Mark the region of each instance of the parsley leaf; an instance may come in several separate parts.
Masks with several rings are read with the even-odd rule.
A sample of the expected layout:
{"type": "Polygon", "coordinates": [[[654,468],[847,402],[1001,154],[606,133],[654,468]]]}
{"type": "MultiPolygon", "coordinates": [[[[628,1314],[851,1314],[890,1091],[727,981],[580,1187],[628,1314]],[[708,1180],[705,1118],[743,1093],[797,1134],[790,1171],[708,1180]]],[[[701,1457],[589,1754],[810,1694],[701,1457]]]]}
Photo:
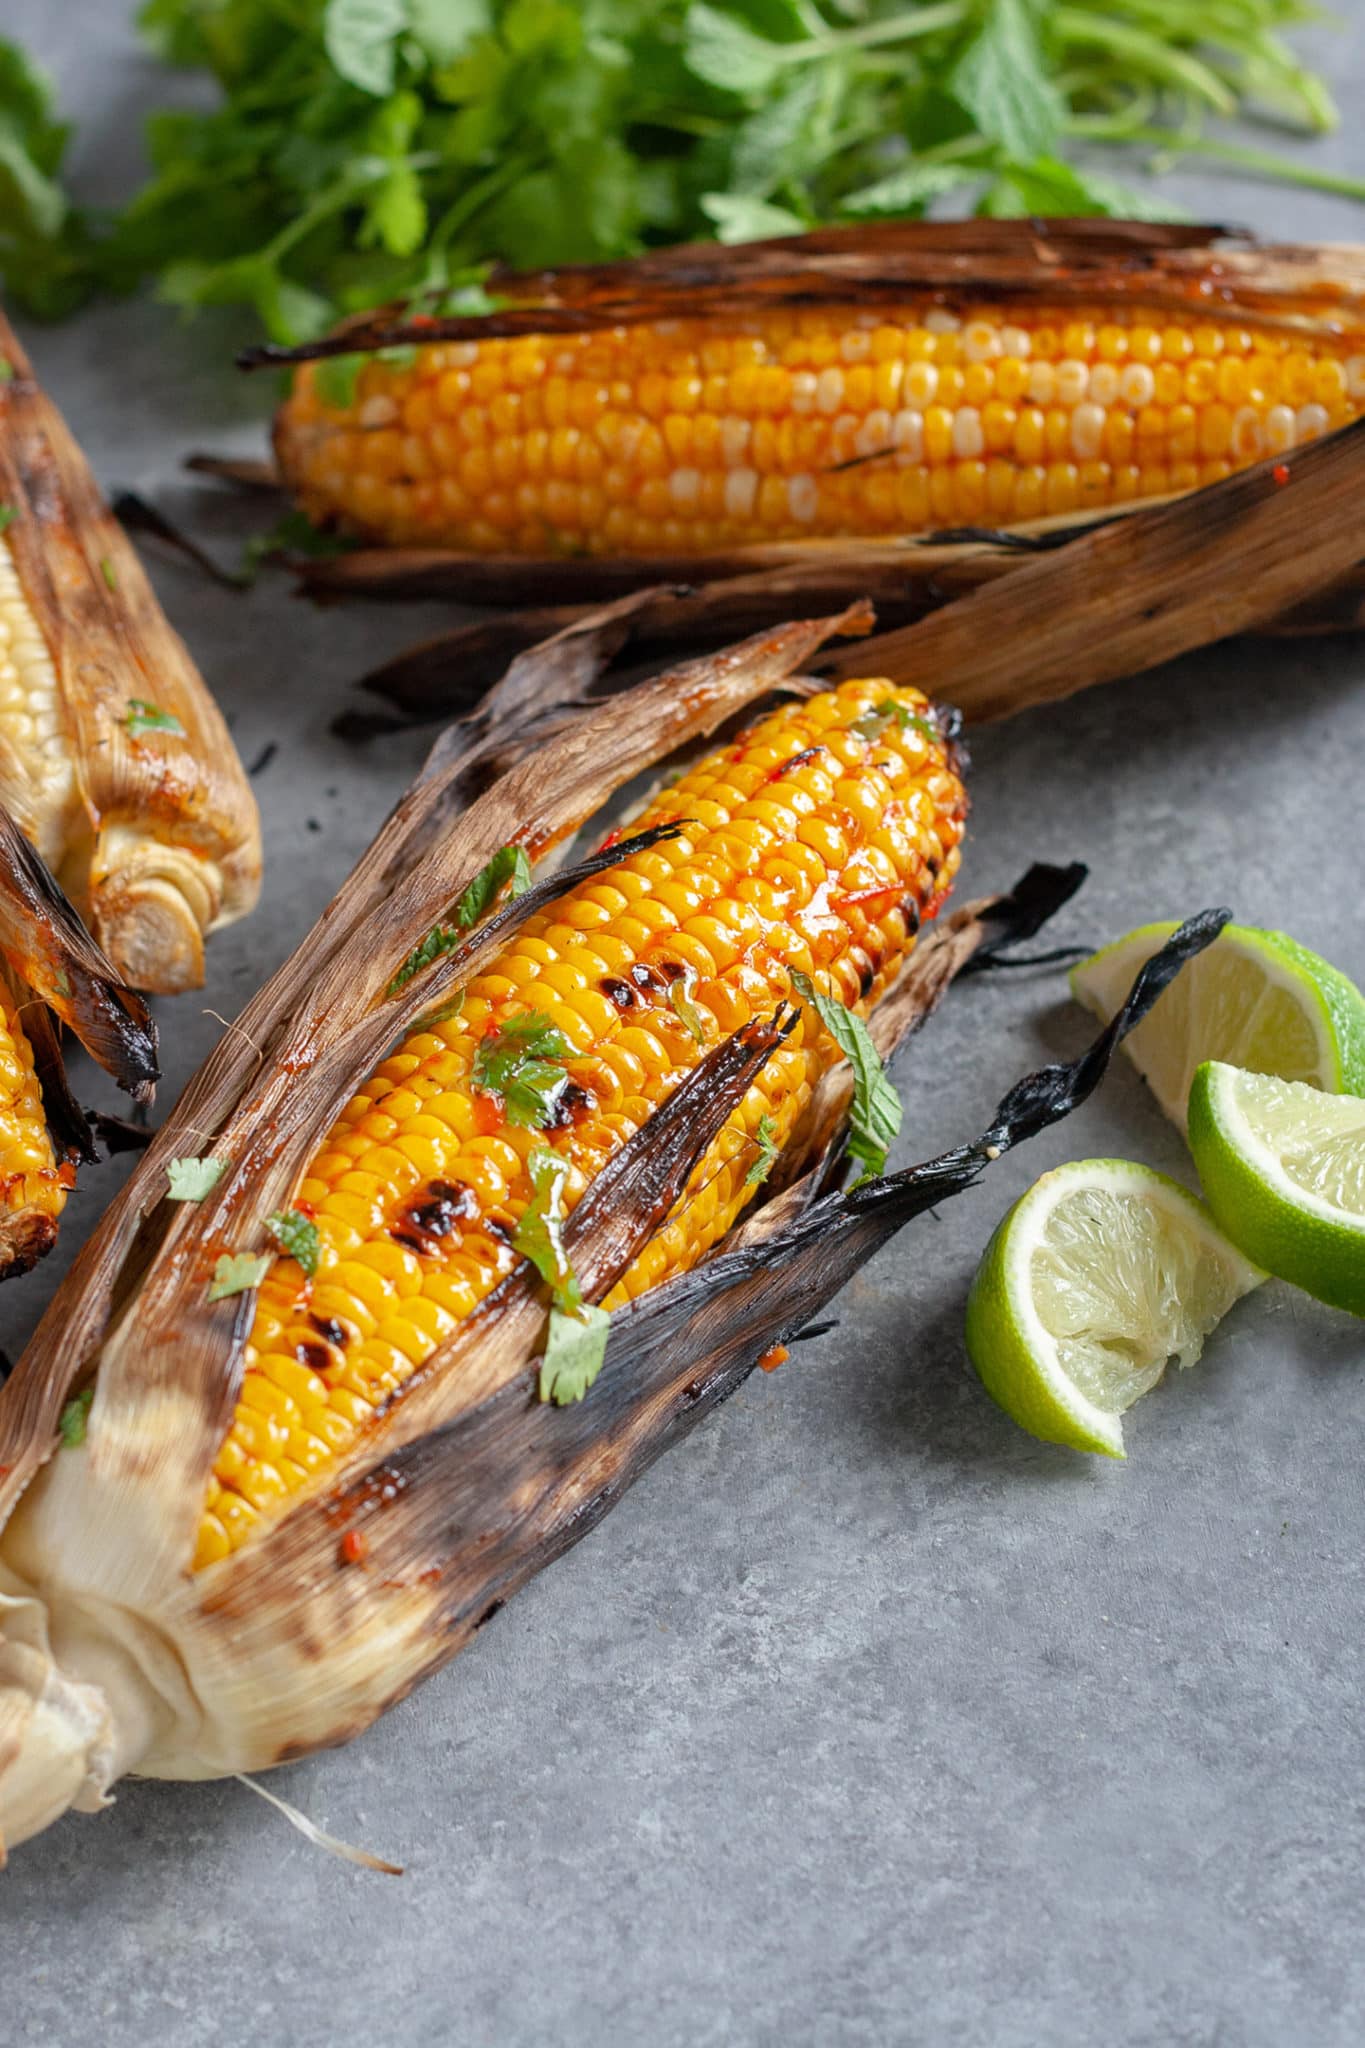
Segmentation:
{"type": "Polygon", "coordinates": [[[471,1079],[475,1090],[501,1096],[508,1122],[522,1128],[543,1129],[551,1122],[558,1100],[569,1080],[562,1061],[570,1051],[567,1041],[542,1012],[532,1010],[510,1017],[495,1035],[482,1039],[475,1051],[471,1079]]]}
{"type": "Polygon", "coordinates": [[[874,1177],[884,1169],[889,1146],[900,1129],[903,1110],[898,1094],[890,1082],[863,1020],[837,1000],[820,993],[806,974],[794,970],[791,979],[799,995],[815,1009],[822,1023],[851,1063],[854,1076],[854,1094],[850,1114],[848,1153],[864,1166],[860,1181],[874,1177]]]}
{"type": "Polygon", "coordinates": [[[767,1179],[778,1156],[775,1124],[772,1116],[765,1112],[761,1117],[751,1140],[757,1148],[757,1154],[746,1175],[743,1185],[747,1187],[760,1185],[767,1179]]]}
{"type": "Polygon", "coordinates": [[[542,1147],[528,1154],[526,1163],[533,1185],[534,1195],[518,1222],[512,1241],[514,1250],[529,1259],[552,1290],[555,1307],[574,1312],[583,1304],[580,1290],[563,1242],[564,1207],[562,1190],[570,1167],[566,1159],[552,1150],[542,1147]]]}
{"type": "Polygon", "coordinates": [[[585,1305],[573,1315],[552,1308],[549,1319],[546,1344],[539,1375],[539,1400],[563,1405],[581,1400],[599,1375],[605,1356],[611,1318],[609,1312],[599,1306],[585,1305]]]}
{"type": "Polygon", "coordinates": [[[173,1158],[168,1162],[168,1200],[199,1202],[210,1193],[224,1173],[228,1162],[212,1156],[173,1158]]]}
{"type": "Polygon", "coordinates": [[[66,1403],[59,1416],[58,1433],[63,1446],[69,1448],[79,1448],[85,1441],[89,1413],[93,1402],[95,1389],[91,1385],[66,1403]]]}
{"type": "Polygon", "coordinates": [[[235,1254],[223,1253],[217,1259],[208,1293],[208,1301],[212,1303],[259,1287],[272,1263],[272,1255],[268,1253],[257,1255],[243,1253],[235,1254]]]}
{"type": "Polygon", "coordinates": [[[127,710],[123,722],[130,736],[135,737],[149,731],[161,731],[180,736],[184,735],[183,725],[175,715],[139,698],[130,698],[127,702],[127,710]]]}
{"type": "Polygon", "coordinates": [[[321,1245],[320,1235],[316,1223],[295,1209],[271,1213],[266,1219],[266,1227],[285,1253],[293,1257],[307,1276],[312,1278],[318,1270],[321,1245]]]}

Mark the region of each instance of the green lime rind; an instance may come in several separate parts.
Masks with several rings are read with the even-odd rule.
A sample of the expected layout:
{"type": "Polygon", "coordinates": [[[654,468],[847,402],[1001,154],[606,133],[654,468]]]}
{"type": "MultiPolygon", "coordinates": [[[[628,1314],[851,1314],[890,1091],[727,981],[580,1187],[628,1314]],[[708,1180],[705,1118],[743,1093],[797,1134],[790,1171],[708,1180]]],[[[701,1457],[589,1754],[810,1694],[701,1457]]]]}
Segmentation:
{"type": "Polygon", "coordinates": [[[1011,1417],[1038,1438],[1101,1455],[1124,1458],[1121,1412],[1159,1380],[1171,1358],[1193,1364],[1204,1338],[1237,1299],[1266,1277],[1227,1240],[1202,1202],[1176,1181],[1134,1161],[1103,1159],[1074,1162],[1045,1174],[1008,1212],[983,1255],[969,1295],[966,1324],[968,1354],[987,1391],[1011,1417]],[[1064,1293],[1085,1311],[1069,1338],[1070,1366],[1044,1316],[1039,1288],[1046,1283],[1056,1312],[1058,1273],[1070,1270],[1064,1293]],[[1155,1284],[1144,1292],[1142,1268],[1130,1265],[1135,1252],[1140,1259],[1164,1257],[1167,1262],[1148,1269],[1155,1284]],[[1075,1350],[1079,1334],[1088,1326],[1094,1333],[1083,1352],[1075,1350]],[[1090,1391],[1076,1383],[1078,1369],[1090,1380],[1090,1391]]]}
{"type": "MultiPolygon", "coordinates": [[[[1180,993],[1164,995],[1124,1047],[1174,1122],[1183,1123],[1188,1090],[1170,1072],[1172,1046],[1161,1037],[1179,1019],[1178,1028],[1189,1029],[1189,1015],[1210,975],[1234,954],[1245,961],[1250,982],[1248,1010],[1212,1024],[1205,1004],[1195,1045],[1185,1045],[1181,1075],[1189,1078],[1204,1059],[1215,1058],[1291,1079],[1307,1080],[1327,1092],[1365,1095],[1365,996],[1345,974],[1283,932],[1229,924],[1209,951],[1186,968],[1180,993]],[[1293,1045],[1272,1031],[1246,1035],[1267,995],[1286,998],[1316,1043],[1316,1055],[1305,1065],[1303,1042],[1293,1045]]],[[[1173,921],[1142,926],[1077,965],[1070,977],[1074,998],[1102,1019],[1112,1016],[1138,969],[1177,928],[1173,921]]]]}
{"type": "Polygon", "coordinates": [[[1069,1386],[1067,1398],[1048,1374],[1038,1372],[1037,1361],[1018,1318],[1001,1309],[1017,1292],[1011,1275],[1013,1226],[1030,1197],[1026,1194],[1008,1211],[986,1248],[969,1292],[965,1324],[966,1347],[973,1366],[987,1392],[1003,1411],[1037,1439],[1124,1460],[1121,1426],[1069,1386]]]}
{"type": "Polygon", "coordinates": [[[1205,1062],[1196,1073],[1189,1104],[1189,1143],[1212,1212],[1228,1236],[1248,1258],[1327,1305],[1365,1318],[1365,1216],[1353,1215],[1293,1184],[1270,1145],[1249,1126],[1236,1101],[1240,1087],[1256,1078],[1220,1062],[1205,1062]]]}

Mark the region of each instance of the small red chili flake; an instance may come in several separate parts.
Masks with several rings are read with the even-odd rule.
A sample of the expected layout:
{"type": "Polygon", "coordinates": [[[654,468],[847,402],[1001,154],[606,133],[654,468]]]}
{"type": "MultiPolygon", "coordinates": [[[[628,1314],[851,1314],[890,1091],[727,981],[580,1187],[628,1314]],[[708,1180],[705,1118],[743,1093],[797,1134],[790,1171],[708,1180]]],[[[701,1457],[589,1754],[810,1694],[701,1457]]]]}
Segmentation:
{"type": "Polygon", "coordinates": [[[366,1539],[362,1532],[352,1528],[342,1537],[339,1547],[340,1561],[346,1565],[354,1565],[362,1563],[366,1557],[368,1548],[366,1539]]]}
{"type": "Polygon", "coordinates": [[[1272,479],[1276,486],[1282,487],[1290,482],[1290,470],[1288,465],[1284,463],[1277,463],[1271,472],[1272,479]]]}
{"type": "Polygon", "coordinates": [[[608,850],[619,843],[624,836],[623,828],[618,827],[611,830],[601,842],[597,850],[600,853],[608,850]]]}
{"type": "Polygon", "coordinates": [[[411,327],[422,328],[433,328],[437,323],[435,316],[427,313],[417,313],[409,316],[407,324],[411,327]]]}
{"type": "Polygon", "coordinates": [[[779,1344],[771,1347],[762,1354],[757,1362],[760,1369],[766,1372],[774,1372],[789,1358],[789,1351],[786,1346],[779,1344]]]}

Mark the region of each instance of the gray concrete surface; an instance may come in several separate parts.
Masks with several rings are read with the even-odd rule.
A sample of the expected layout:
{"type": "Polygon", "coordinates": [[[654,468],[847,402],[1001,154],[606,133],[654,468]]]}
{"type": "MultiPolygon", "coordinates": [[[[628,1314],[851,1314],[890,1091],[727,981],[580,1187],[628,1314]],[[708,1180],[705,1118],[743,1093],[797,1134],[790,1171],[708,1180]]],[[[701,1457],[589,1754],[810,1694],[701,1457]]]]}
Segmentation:
{"type": "MultiPolygon", "coordinates": [[[[968,1372],[960,1339],[964,1293],[985,1236],[1007,1204],[1045,1165],[1083,1154],[1127,1153],[1189,1178],[1182,1146],[1125,1069],[1090,1108],[894,1245],[838,1302],[838,1329],[744,1391],[503,1614],[472,1651],[350,1750],[281,1773],[280,1789],[330,1828],[407,1862],[402,1882],[363,1876],[313,1851],[242,1787],[129,1785],[100,1819],[69,1818],[0,1877],[0,2042],[112,2048],[333,2048],[333,2044],[805,2044],[1076,2048],[1095,2042],[1257,2048],[1357,2043],[1365,2033],[1362,1486],[1362,1330],[1275,1285],[1237,1310],[1198,1369],[1159,1389],[1129,1420],[1130,1463],[1102,1465],[1033,1443],[992,1408],[968,1372]]],[[[1365,979],[1358,763],[1365,754],[1365,649],[1324,643],[1223,649],[977,738],[968,886],[1005,884],[1033,857],[1088,859],[1094,875],[1057,936],[1099,941],[1141,920],[1225,899],[1246,919],[1282,924],[1365,979]]],[[[215,945],[207,993],[161,1009],[167,1065],[177,1085],[245,996],[294,943],[368,838],[420,752],[407,738],[350,753],[326,732],[348,677],[426,622],[390,613],[320,615],[270,585],[243,601],[158,565],[158,588],[228,710],[245,757],[279,744],[259,782],[270,864],[262,910],[215,945]]],[[[102,476],[176,500],[185,448],[251,444],[264,393],[224,367],[233,329],[132,304],[27,337],[102,476]]],[[[969,1133],[1017,1073],[1085,1036],[1054,977],[964,987],[919,1041],[906,1068],[907,1158],[969,1133]]],[[[85,190],[110,192],[133,173],[137,116],[154,87],[114,0],[9,0],[4,25],[46,53],[83,125],[75,163],[85,190]]],[[[1180,176],[1188,205],[1292,235],[1360,235],[1360,212],[1330,199],[1180,176]]],[[[14,1350],[58,1277],[62,1258],[0,1300],[0,1338],[14,1350]]],[[[117,1183],[118,1165],[90,1173],[68,1215],[66,1256],[117,1183]]],[[[1348,107],[1365,79],[1365,41],[1324,40],[1348,107]]],[[[243,517],[210,499],[195,523],[226,538],[243,517]]],[[[1357,128],[1319,155],[1365,170],[1357,128]]]]}

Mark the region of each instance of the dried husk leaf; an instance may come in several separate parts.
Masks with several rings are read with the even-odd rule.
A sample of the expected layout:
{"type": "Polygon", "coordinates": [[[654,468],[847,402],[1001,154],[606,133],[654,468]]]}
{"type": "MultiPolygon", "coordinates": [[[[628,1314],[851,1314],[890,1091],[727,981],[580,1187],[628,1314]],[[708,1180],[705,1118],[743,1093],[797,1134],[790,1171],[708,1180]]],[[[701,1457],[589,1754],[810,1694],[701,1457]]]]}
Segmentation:
{"type": "Polygon", "coordinates": [[[4,535],[57,674],[66,736],[75,766],[80,815],[75,822],[32,815],[33,780],[23,760],[0,750],[0,792],[31,839],[45,845],[62,833],[61,877],[121,977],[136,986],[167,993],[202,983],[204,935],[251,910],[259,893],[261,854],[256,806],[224,721],[180,640],[164,618],[136,554],[105,504],[83,457],[56,409],[41,391],[20,343],[0,315],[0,349],[14,373],[0,384],[0,499],[17,513],[4,535]],[[177,721],[181,731],[129,731],[130,701],[152,703],[177,721]]]}

